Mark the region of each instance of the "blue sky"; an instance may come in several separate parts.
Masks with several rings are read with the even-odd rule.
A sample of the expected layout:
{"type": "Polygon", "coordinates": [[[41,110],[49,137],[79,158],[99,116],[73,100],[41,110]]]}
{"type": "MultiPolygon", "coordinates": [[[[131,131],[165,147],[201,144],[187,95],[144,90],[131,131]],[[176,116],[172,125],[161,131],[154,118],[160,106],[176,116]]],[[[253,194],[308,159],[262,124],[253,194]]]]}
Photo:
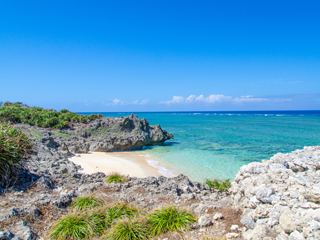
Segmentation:
{"type": "Polygon", "coordinates": [[[267,110],[320,110],[320,1],[248,1],[244,0],[210,1],[80,1],[0,1],[0,101],[22,101],[30,105],[58,109],[67,108],[74,111],[136,111],[267,110]]]}

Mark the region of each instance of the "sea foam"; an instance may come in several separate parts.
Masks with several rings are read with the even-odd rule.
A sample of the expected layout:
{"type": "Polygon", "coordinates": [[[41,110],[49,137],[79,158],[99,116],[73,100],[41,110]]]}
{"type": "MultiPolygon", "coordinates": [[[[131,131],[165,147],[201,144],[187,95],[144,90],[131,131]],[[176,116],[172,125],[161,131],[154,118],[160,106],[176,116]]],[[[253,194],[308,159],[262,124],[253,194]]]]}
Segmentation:
{"type": "Polygon", "coordinates": [[[170,177],[175,177],[176,175],[174,174],[166,168],[162,166],[160,166],[158,161],[152,160],[147,160],[148,164],[153,167],[158,169],[158,172],[162,174],[167,177],[172,178],[170,177]]]}

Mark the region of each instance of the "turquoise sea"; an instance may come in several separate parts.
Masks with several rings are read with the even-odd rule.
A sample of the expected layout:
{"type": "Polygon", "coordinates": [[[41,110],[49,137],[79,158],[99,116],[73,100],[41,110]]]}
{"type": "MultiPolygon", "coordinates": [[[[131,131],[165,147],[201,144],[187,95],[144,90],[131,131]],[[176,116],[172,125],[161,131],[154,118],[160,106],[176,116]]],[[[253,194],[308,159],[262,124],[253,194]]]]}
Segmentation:
{"type": "MultiPolygon", "coordinates": [[[[275,154],[279,152],[285,153],[308,146],[320,145],[320,111],[264,111],[258,112],[183,112],[133,113],[137,115],[141,118],[145,118],[149,121],[151,125],[160,124],[162,128],[173,134],[175,138],[159,146],[151,147],[146,147],[142,152],[149,155],[150,160],[149,163],[157,167],[166,175],[184,173],[193,180],[202,181],[207,178],[233,179],[235,175],[243,165],[256,161],[260,162],[264,159],[269,159],[275,154]]],[[[115,117],[126,116],[132,113],[103,113],[103,116],[110,116],[115,117]]],[[[92,114],[90,113],[80,113],[83,114],[92,114]]]]}

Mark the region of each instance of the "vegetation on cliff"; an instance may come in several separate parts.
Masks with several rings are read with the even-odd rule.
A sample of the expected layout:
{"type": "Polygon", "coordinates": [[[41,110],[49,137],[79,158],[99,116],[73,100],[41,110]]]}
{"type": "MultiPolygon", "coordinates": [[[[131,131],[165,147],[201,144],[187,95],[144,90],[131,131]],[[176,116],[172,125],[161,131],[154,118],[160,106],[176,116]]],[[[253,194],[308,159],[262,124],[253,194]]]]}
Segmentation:
{"type": "Polygon", "coordinates": [[[120,174],[115,172],[116,173],[111,173],[106,180],[107,183],[115,182],[118,183],[124,183],[126,181],[126,177],[120,174]]]}
{"type": "MultiPolygon", "coordinates": [[[[151,239],[164,233],[169,232],[179,232],[183,229],[188,229],[188,224],[195,222],[196,220],[190,212],[171,206],[165,207],[155,210],[148,214],[143,210],[125,203],[117,203],[117,204],[102,206],[104,207],[98,206],[93,209],[90,207],[82,209],[82,211],[72,212],[56,222],[52,228],[50,234],[51,239],[90,239],[95,236],[102,236],[102,239],[115,239],[119,240],[134,239],[151,239]]],[[[84,200],[87,201],[86,197],[76,199],[77,202],[84,200]]]]}
{"type": "Polygon", "coordinates": [[[221,180],[217,179],[211,180],[207,179],[205,182],[208,186],[214,189],[218,189],[221,192],[227,191],[231,186],[231,184],[230,179],[221,180]]]}
{"type": "Polygon", "coordinates": [[[167,206],[169,207],[158,209],[160,210],[156,210],[148,216],[148,222],[151,227],[150,231],[151,229],[152,234],[156,236],[169,231],[170,232],[181,231],[182,228],[187,229],[188,229],[188,224],[190,224],[196,221],[196,220],[191,213],[185,210],[182,210],[174,206],[167,206]]]}
{"type": "Polygon", "coordinates": [[[98,199],[93,196],[88,196],[86,197],[79,197],[75,198],[75,199],[72,203],[70,207],[73,208],[80,210],[91,209],[97,207],[102,206],[103,202],[99,199],[98,199]]]}
{"type": "Polygon", "coordinates": [[[102,114],[92,114],[88,116],[76,114],[69,111],[65,109],[58,111],[51,109],[45,109],[38,107],[29,107],[21,102],[13,103],[9,102],[5,102],[0,108],[0,121],[3,121],[13,123],[26,123],[34,126],[43,127],[55,128],[60,129],[68,127],[73,123],[86,123],[102,117],[102,114]]]}
{"type": "Polygon", "coordinates": [[[26,160],[28,153],[32,151],[32,146],[31,142],[23,132],[5,123],[0,123],[0,184],[8,181],[12,179],[16,174],[18,169],[19,169],[23,166],[24,160],[26,160]]]}

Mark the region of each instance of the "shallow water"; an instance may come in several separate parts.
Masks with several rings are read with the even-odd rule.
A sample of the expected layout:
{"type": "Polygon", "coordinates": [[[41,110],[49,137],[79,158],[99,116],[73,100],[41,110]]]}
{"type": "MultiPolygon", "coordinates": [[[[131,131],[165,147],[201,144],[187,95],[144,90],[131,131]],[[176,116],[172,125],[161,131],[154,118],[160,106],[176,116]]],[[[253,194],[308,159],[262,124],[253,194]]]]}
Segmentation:
{"type": "MultiPolygon", "coordinates": [[[[320,111],[315,111],[271,112],[188,112],[166,113],[135,113],[141,118],[145,118],[149,121],[151,125],[160,124],[162,128],[173,134],[175,138],[159,146],[153,147],[147,147],[142,152],[150,155],[151,164],[155,165],[156,161],[160,162],[162,172],[166,175],[166,171],[163,166],[175,173],[183,173],[189,176],[193,180],[202,181],[207,178],[218,178],[222,179],[229,178],[233,179],[240,167],[254,161],[260,161],[264,159],[268,159],[278,152],[286,153],[307,146],[320,145],[320,111]]],[[[115,117],[126,116],[131,113],[101,113],[105,116],[110,116],[115,117]]]]}

